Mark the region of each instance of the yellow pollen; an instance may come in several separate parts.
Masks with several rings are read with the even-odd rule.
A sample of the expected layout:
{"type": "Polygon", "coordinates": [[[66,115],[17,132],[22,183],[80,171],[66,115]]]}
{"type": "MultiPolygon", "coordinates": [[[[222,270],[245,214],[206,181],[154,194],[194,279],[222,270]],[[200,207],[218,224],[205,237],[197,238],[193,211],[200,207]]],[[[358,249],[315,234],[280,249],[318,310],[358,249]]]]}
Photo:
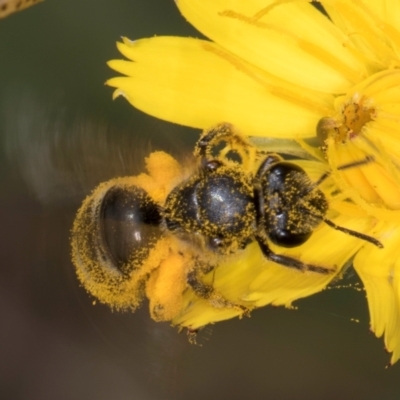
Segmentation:
{"type": "Polygon", "coordinates": [[[339,116],[335,118],[333,117],[325,117],[320,120],[317,126],[317,135],[321,142],[325,142],[328,137],[332,137],[338,143],[345,143],[349,140],[353,140],[361,134],[365,126],[376,118],[376,108],[366,105],[368,102],[364,96],[357,100],[353,99],[345,104],[344,105],[339,116]]]}

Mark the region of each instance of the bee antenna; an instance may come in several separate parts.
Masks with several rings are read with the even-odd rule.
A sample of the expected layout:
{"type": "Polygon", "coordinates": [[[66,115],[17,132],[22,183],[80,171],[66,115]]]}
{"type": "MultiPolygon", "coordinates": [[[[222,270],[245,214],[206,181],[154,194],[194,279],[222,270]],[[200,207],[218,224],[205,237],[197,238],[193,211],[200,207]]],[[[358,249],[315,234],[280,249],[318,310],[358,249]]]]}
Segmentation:
{"type": "Polygon", "coordinates": [[[353,168],[369,164],[375,161],[375,160],[374,156],[370,155],[368,155],[363,159],[346,164],[341,165],[336,168],[339,170],[344,170],[353,168]]]}
{"type": "MultiPolygon", "coordinates": [[[[375,161],[375,159],[373,156],[369,155],[364,158],[364,159],[341,165],[337,167],[337,170],[341,171],[358,167],[369,164],[375,161]]],[[[315,186],[317,187],[331,175],[331,171],[326,171],[328,172],[323,173],[321,177],[315,182],[315,186]]]]}
{"type": "Polygon", "coordinates": [[[368,242],[378,247],[378,248],[382,248],[384,247],[382,243],[376,239],[368,235],[346,228],[340,226],[327,219],[324,218],[323,220],[326,224],[334,229],[363,240],[368,242]]]}

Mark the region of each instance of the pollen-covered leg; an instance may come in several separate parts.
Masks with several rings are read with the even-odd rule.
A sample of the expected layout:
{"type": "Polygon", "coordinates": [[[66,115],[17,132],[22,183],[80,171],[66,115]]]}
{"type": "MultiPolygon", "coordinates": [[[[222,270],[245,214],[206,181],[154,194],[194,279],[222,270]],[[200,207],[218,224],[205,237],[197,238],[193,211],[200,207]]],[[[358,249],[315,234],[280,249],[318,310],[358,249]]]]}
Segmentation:
{"type": "Polygon", "coordinates": [[[186,279],[186,269],[187,261],[181,254],[170,254],[160,265],[157,271],[153,272],[146,284],[146,294],[149,300],[151,317],[156,321],[168,321],[172,319],[181,311],[182,303],[182,295],[187,286],[186,279]]]}
{"type": "Polygon", "coordinates": [[[250,310],[243,306],[234,303],[228,300],[220,293],[214,289],[212,285],[206,284],[200,280],[197,270],[192,270],[187,277],[187,282],[197,296],[208,301],[214,308],[233,308],[242,311],[243,315],[249,315],[250,310]]]}
{"type": "Polygon", "coordinates": [[[286,267],[297,269],[303,272],[309,271],[314,272],[321,274],[332,274],[336,272],[335,269],[325,267],[311,264],[304,263],[301,261],[291,257],[279,254],[274,253],[267,244],[266,240],[259,236],[258,235],[257,240],[262,251],[265,257],[270,260],[286,267]]]}

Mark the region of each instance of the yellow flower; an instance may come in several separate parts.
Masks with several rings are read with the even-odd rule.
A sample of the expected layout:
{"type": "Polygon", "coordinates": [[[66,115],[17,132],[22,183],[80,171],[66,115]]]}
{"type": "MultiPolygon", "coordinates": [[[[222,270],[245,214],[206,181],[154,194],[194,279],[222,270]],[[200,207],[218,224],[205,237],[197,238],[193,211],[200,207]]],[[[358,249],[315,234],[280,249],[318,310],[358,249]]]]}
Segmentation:
{"type": "MultiPolygon", "coordinates": [[[[392,0],[329,0],[320,2],[329,15],[329,19],[306,1],[274,0],[176,0],[182,15],[212,41],[174,37],[157,37],[131,42],[125,38],[117,47],[128,60],[114,60],[109,62],[110,67],[124,75],[110,79],[107,84],[116,88],[114,98],[122,94],[134,106],[156,117],[192,127],[206,128],[222,121],[230,122],[246,135],[297,140],[322,162],[309,163],[306,169],[316,180],[328,162],[334,183],[322,188],[330,198],[331,218],[336,224],[377,237],[385,247],[381,249],[326,226],[319,227],[307,243],[283,253],[317,264],[336,265],[338,273],[354,254],[354,267],[365,285],[371,318],[371,329],[378,336],[384,336],[385,346],[392,353],[391,364],[400,359],[400,267],[397,250],[400,245],[400,33],[400,3],[392,0]],[[324,150],[302,143],[302,138],[311,138],[317,135],[324,150]],[[364,165],[342,170],[342,165],[359,162],[364,165]]],[[[289,306],[294,300],[322,290],[334,277],[295,271],[264,260],[256,245],[247,248],[242,256],[221,265],[209,278],[228,299],[246,301],[256,307],[271,304],[289,306]]],[[[187,290],[184,295],[186,307],[172,322],[193,328],[237,315],[233,309],[216,310],[187,290]]]]}

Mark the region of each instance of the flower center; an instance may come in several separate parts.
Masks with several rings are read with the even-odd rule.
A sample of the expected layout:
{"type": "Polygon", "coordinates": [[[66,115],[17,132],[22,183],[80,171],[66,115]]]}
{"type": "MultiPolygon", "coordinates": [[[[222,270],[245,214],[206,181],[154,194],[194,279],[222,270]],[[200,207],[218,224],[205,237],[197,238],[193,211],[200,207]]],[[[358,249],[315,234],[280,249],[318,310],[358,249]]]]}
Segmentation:
{"type": "Polygon", "coordinates": [[[343,96],[336,98],[334,106],[337,115],[324,117],[317,124],[317,134],[328,162],[332,169],[332,174],[342,193],[366,211],[368,215],[373,215],[380,219],[393,220],[395,210],[396,220],[400,222],[400,70],[393,69],[382,71],[373,75],[353,88],[351,92],[343,96]]]}
{"type": "Polygon", "coordinates": [[[340,113],[337,117],[325,117],[320,120],[317,125],[317,136],[322,144],[329,138],[333,138],[335,142],[344,144],[349,140],[353,140],[361,134],[365,126],[376,118],[376,109],[370,105],[371,103],[366,97],[355,94],[352,99],[344,104],[340,113]]]}

